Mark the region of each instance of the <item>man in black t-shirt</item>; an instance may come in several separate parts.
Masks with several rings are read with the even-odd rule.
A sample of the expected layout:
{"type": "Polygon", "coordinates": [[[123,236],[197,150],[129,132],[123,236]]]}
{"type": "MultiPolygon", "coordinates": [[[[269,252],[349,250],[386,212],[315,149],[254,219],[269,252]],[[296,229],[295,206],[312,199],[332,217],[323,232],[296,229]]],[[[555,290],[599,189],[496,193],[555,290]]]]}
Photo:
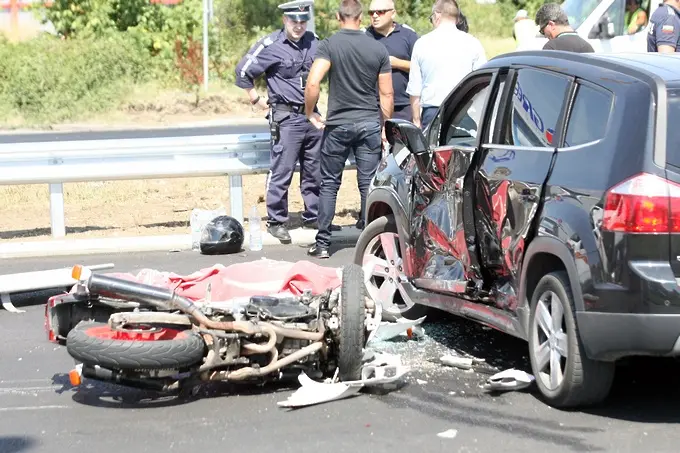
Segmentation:
{"type": "Polygon", "coordinates": [[[315,244],[307,251],[308,255],[320,258],[329,258],[331,231],[330,227],[335,213],[337,193],[339,189],[346,160],[352,149],[356,160],[358,185],[361,197],[360,222],[364,216],[367,191],[382,156],[383,122],[392,117],[394,104],[390,56],[385,46],[361,31],[362,6],[359,0],[342,0],[337,15],[340,25],[340,30],[320,43],[305,87],[305,105],[310,108],[305,111],[309,121],[324,132],[321,154],[321,182],[319,203],[318,230],[315,244]],[[329,89],[327,117],[325,121],[313,109],[319,98],[321,80],[329,73],[329,89]]]}
{"type": "Polygon", "coordinates": [[[537,11],[535,21],[539,28],[539,32],[550,40],[543,47],[544,50],[558,50],[582,53],[590,53],[594,52],[593,47],[584,39],[577,34],[569,24],[568,16],[566,14],[557,3],[546,3],[537,11]]]}

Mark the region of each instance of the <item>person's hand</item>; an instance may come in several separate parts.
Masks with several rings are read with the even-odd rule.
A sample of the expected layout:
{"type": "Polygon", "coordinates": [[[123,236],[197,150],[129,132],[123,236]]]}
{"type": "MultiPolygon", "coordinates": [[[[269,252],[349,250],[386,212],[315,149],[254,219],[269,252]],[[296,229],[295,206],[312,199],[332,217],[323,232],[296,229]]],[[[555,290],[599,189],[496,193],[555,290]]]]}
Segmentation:
{"type": "Polygon", "coordinates": [[[413,119],[412,123],[417,127],[419,128],[423,128],[421,126],[421,121],[418,119],[419,120],[413,119]]]}
{"type": "Polygon", "coordinates": [[[325,121],[321,116],[321,115],[315,112],[308,117],[308,119],[316,128],[320,130],[324,128],[325,126],[325,121]]]}
{"type": "Polygon", "coordinates": [[[384,126],[383,126],[381,135],[382,139],[382,142],[385,143],[387,142],[386,134],[386,130],[384,126]]]}
{"type": "Polygon", "coordinates": [[[264,110],[270,109],[266,99],[260,98],[256,104],[255,105],[261,109],[264,110]]]}
{"type": "Polygon", "coordinates": [[[389,60],[392,67],[393,66],[395,65],[396,58],[393,56],[389,56],[389,60]]]}

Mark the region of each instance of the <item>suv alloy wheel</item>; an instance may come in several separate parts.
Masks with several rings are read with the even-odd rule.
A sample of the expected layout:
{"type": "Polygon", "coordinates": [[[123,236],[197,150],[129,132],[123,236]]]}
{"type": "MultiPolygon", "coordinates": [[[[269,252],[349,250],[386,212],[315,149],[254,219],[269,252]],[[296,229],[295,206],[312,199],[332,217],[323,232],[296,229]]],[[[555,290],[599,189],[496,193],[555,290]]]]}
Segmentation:
{"type": "Polygon", "coordinates": [[[532,295],[529,331],[529,354],[533,373],[540,392],[545,401],[552,406],[562,408],[596,404],[605,399],[609,393],[614,376],[615,366],[614,362],[605,362],[590,360],[586,355],[578,331],[574,314],[574,303],[567,273],[563,270],[544,275],[537,285],[532,295]]]}
{"type": "Polygon", "coordinates": [[[367,292],[370,298],[382,305],[383,318],[390,321],[394,321],[402,317],[409,319],[416,319],[425,315],[427,311],[426,307],[415,303],[408,295],[401,284],[408,281],[404,271],[397,227],[392,215],[377,218],[365,227],[356,245],[354,263],[361,265],[364,271],[367,292]]]}

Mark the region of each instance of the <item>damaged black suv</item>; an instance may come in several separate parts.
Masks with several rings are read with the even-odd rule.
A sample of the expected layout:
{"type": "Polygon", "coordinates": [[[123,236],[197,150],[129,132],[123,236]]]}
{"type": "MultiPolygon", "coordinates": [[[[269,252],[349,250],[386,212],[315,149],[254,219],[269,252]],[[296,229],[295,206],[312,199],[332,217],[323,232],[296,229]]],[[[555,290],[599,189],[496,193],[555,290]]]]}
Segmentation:
{"type": "Polygon", "coordinates": [[[391,149],[380,165],[367,197],[366,226],[357,243],[355,261],[366,269],[368,294],[383,305],[385,315],[415,319],[432,307],[463,316],[527,340],[532,369],[545,402],[556,407],[586,406],[603,401],[610,391],[617,359],[635,355],[680,356],[680,126],[680,58],[655,54],[577,54],[554,51],[502,54],[465,78],[449,95],[425,134],[409,122],[389,120],[386,130],[391,149]]]}

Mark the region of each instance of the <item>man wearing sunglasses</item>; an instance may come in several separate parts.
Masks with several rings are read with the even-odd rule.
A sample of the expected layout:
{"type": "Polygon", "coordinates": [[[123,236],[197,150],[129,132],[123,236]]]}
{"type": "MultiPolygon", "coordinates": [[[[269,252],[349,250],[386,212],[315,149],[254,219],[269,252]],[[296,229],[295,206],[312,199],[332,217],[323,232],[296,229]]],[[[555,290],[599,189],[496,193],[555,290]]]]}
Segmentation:
{"type": "Polygon", "coordinates": [[[409,96],[405,91],[409,80],[410,62],[414,45],[418,38],[417,33],[409,26],[395,22],[394,18],[396,14],[394,0],[372,0],[368,12],[372,25],[366,29],[366,34],[383,44],[386,48],[390,56],[390,61],[392,68],[392,78],[394,94],[394,107],[393,118],[402,119],[412,122],[412,113],[409,96]]]}
{"type": "Polygon", "coordinates": [[[569,24],[568,16],[566,14],[557,3],[546,3],[537,10],[535,21],[539,28],[540,34],[550,39],[543,47],[544,50],[557,50],[581,53],[589,53],[594,52],[593,47],[584,39],[577,34],[569,24]]]}

